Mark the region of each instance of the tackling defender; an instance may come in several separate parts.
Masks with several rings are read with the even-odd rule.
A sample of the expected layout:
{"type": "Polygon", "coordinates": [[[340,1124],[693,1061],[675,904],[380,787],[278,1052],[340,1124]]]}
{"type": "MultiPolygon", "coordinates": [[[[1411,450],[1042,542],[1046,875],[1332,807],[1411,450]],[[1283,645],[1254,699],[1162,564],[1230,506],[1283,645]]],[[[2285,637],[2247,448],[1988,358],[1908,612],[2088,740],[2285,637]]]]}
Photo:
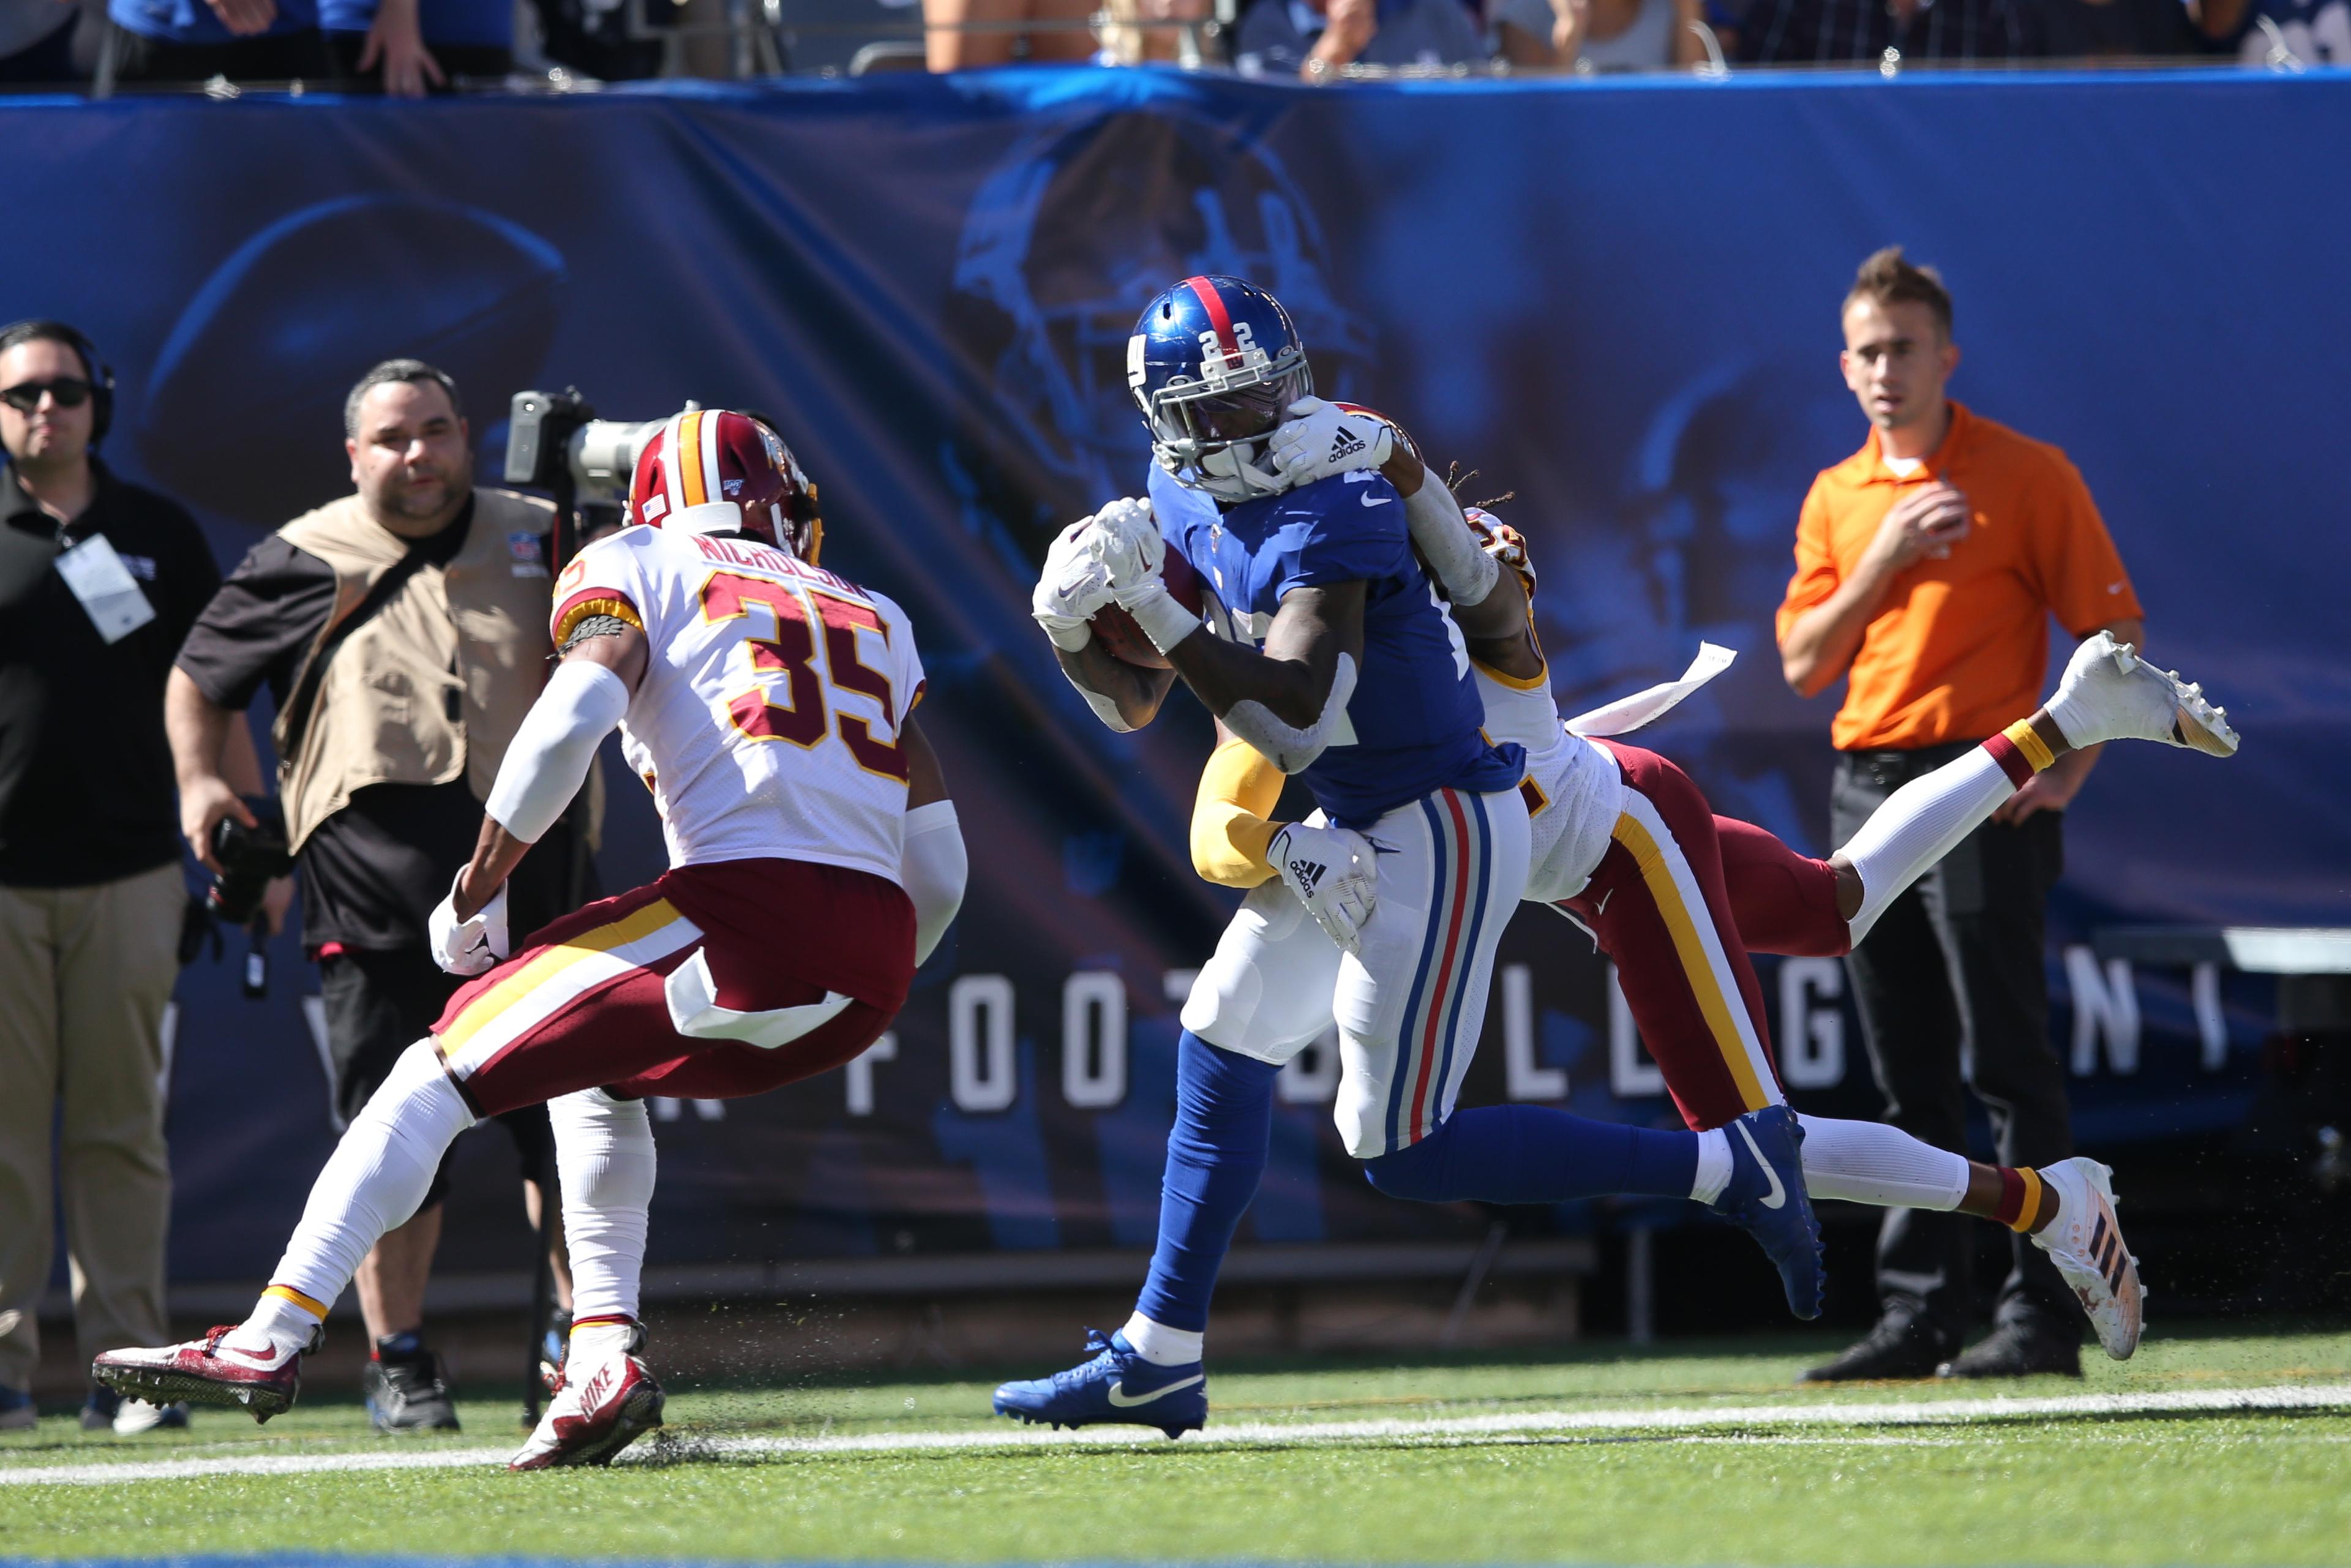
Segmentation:
{"type": "Polygon", "coordinates": [[[999,1413],[1070,1426],[1107,1419],[1158,1426],[1172,1437],[1206,1420],[1202,1342],[1217,1271],[1265,1165],[1274,1079],[1283,1064],[1335,1018],[1343,1076],[1334,1116],[1346,1145],[1382,1190],[1445,1202],[1509,1183],[1531,1203],[1620,1191],[1709,1200],[1756,1236],[1781,1270],[1792,1309],[1812,1316],[1821,1286],[1818,1230],[1805,1197],[1792,1113],[1768,1104],[1706,1134],[1614,1125],[1527,1105],[1455,1112],[1455,1101],[1482,1024],[1495,946],[1524,888],[1530,852],[1526,759],[1517,743],[1489,744],[1463,635],[1411,549],[1405,497],[1369,467],[1297,486],[1265,463],[1282,412],[1311,391],[1305,351],[1280,305],[1238,278],[1189,277],[1148,306],[1129,345],[1130,384],[1154,437],[1151,501],[1120,500],[1061,535],[1050,552],[1032,606],[1068,676],[1104,723],[1122,731],[1147,724],[1179,675],[1228,730],[1310,788],[1321,810],[1273,836],[1270,858],[1280,875],[1238,913],[1185,1006],[1158,1244],[1134,1316],[1078,1368],[997,1391],[999,1413]],[[1090,622],[1115,604],[1168,664],[1153,670],[1112,656],[1090,622]],[[1177,602],[1160,578],[1172,542],[1202,581],[1207,622],[1177,602]]]}
{"type": "Polygon", "coordinates": [[[480,1116],[550,1101],[577,1290],[564,1385],[511,1468],[601,1463],[659,1421],[663,1392],[635,1350],[637,1291],[654,1172],[645,1094],[720,1099],[758,1093],[841,1065],[872,1044],[902,1005],[917,962],[937,941],[962,900],[964,852],[936,760],[913,717],[924,681],[910,623],[898,605],[820,568],[816,492],[772,430],[744,413],[693,411],[673,418],[638,460],[628,528],[584,549],[558,580],[552,623],[561,662],[503,759],[475,853],[433,922],[436,956],[447,969],[475,975],[354,1120],[321,1174],[270,1285],[248,1319],[183,1344],[101,1354],[92,1372],[106,1385],[143,1398],[243,1406],[262,1422],[296,1402],[302,1355],[369,1245],[413,1210],[450,1141],[480,1116]],[[578,790],[600,742],[615,726],[660,810],[672,869],[650,885],[592,905],[533,935],[508,958],[504,880],[578,790]]]}
{"type": "MultiPolygon", "coordinates": [[[[1535,813],[1528,901],[1550,904],[1588,932],[1617,964],[1627,1003],[1690,1126],[1714,1126],[1760,1104],[1783,1103],[1748,952],[1833,956],[1848,951],[1888,904],[2035,773],[2069,750],[2107,739],[2149,738],[2226,757],[2238,747],[2223,712],[2102,634],[2078,648],[2051,704],[1979,750],[1896,792],[1844,850],[1824,862],[1800,855],[1757,826],[1712,815],[1693,783],[1666,758],[1598,736],[1620,731],[1560,719],[1531,618],[1534,571],[1517,533],[1478,510],[1447,522],[1440,507],[1415,510],[1415,538],[1447,591],[1458,595],[1491,735],[1521,742],[1546,801],[1535,813]],[[1493,593],[1505,579],[1523,591],[1493,593]]],[[[2084,1157],[2036,1171],[1981,1166],[1880,1124],[1803,1116],[1802,1162],[1813,1193],[1883,1206],[1955,1209],[2009,1224],[2051,1253],[2116,1359],[2134,1351],[2141,1324],[2139,1281],[2112,1210],[2111,1172],[2084,1157]]],[[[1204,778],[1193,836],[1196,863],[1210,880],[1253,888],[1272,879],[1260,850],[1279,827],[1267,820],[1280,792],[1280,774],[1238,743],[1221,747],[1204,778]]],[[[1295,404],[1271,451],[1274,465],[1307,483],[1327,475],[1334,450],[1376,465],[1408,496],[1427,482],[1411,443],[1369,412],[1316,402],[1295,404]]]]}

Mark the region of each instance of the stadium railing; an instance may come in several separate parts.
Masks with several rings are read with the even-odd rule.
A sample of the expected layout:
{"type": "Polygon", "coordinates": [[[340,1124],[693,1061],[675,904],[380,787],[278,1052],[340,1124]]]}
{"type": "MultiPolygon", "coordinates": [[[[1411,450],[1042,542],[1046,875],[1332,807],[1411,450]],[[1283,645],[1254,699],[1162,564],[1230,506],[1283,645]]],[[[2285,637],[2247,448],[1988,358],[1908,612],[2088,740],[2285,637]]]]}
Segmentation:
{"type": "MultiPolygon", "coordinates": [[[[913,0],[710,0],[689,14],[674,0],[623,0],[619,11],[627,40],[663,46],[662,77],[749,80],[799,74],[864,76],[881,71],[923,69],[925,41],[931,33],[1007,34],[1089,33],[1101,42],[1111,64],[1161,64],[1188,70],[1227,70],[1222,57],[1247,0],[1214,0],[1208,15],[1193,21],[1146,21],[1131,0],[1116,0],[1085,18],[936,23],[924,18],[913,0]],[[726,56],[723,70],[692,57],[696,47],[716,47],[726,56]]],[[[2258,60],[2205,55],[1959,63],[1906,58],[1890,48],[1880,60],[1753,67],[1732,62],[1716,32],[1703,21],[1687,24],[1704,51],[1695,65],[1597,70],[1587,60],[1555,68],[1493,61],[1431,66],[1348,65],[1331,74],[1338,81],[1578,78],[1684,75],[1719,80],[1760,70],[1894,77],[1918,71],[2011,71],[2082,68],[2211,68],[2241,62],[2246,68],[2294,74],[2311,68],[2273,21],[2254,19],[2265,48],[2258,60]]],[[[452,85],[465,92],[567,92],[597,89],[602,82],[558,64],[495,78],[460,78],[452,85]]],[[[141,93],[183,93],[230,99],[249,93],[302,93],[320,83],[263,81],[236,83],[216,78],[207,83],[123,89],[141,93]]],[[[118,89],[102,74],[89,85],[90,96],[104,99],[118,89]]]]}

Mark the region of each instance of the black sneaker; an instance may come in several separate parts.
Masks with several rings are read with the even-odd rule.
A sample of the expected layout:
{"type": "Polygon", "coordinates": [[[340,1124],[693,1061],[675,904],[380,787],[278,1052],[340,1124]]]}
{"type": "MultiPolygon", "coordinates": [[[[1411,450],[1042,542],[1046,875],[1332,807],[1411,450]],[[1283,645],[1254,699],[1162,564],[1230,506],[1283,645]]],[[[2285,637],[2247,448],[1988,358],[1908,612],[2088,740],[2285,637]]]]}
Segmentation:
{"type": "Polygon", "coordinates": [[[1937,1368],[1937,1375],[1945,1378],[2013,1378],[2047,1374],[2081,1378],[2079,1333],[2030,1322],[2013,1321],[1997,1325],[1990,1336],[1937,1368]]]}
{"type": "Polygon", "coordinates": [[[1907,1315],[1883,1317],[1868,1335],[1831,1362],[1807,1370],[1798,1379],[1804,1383],[1929,1378],[1955,1348],[1957,1336],[1940,1333],[1922,1321],[1907,1315]]]}
{"type": "Polygon", "coordinates": [[[36,1428],[38,1409],[29,1393],[0,1385],[0,1432],[31,1430],[36,1428]]]}
{"type": "Polygon", "coordinates": [[[110,1431],[122,1402],[120,1395],[100,1385],[92,1385],[80,1414],[79,1422],[81,1430],[86,1432],[110,1431]]]}
{"type": "MultiPolygon", "coordinates": [[[[433,1431],[458,1432],[460,1425],[440,1356],[418,1344],[386,1352],[381,1345],[363,1371],[362,1386],[368,1414],[376,1432],[391,1436],[433,1431]]],[[[400,1335],[395,1340],[413,1340],[413,1335],[400,1335]]]]}
{"type": "Polygon", "coordinates": [[[119,1436],[135,1436],[156,1430],[184,1430],[190,1423],[188,1406],[183,1402],[152,1403],[144,1399],[124,1396],[102,1385],[92,1385],[80,1416],[80,1427],[85,1432],[110,1431],[119,1436]]]}

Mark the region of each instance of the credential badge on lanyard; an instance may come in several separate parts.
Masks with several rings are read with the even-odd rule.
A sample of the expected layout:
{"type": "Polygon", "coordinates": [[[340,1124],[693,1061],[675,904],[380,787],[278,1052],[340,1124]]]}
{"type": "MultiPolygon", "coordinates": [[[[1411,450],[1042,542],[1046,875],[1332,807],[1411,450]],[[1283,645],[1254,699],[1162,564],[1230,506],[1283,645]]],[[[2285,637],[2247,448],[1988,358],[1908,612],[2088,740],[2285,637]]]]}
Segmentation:
{"type": "Polygon", "coordinates": [[[57,559],[58,571],[105,642],[110,645],[155,618],[156,612],[109,540],[98,534],[68,549],[57,559]]]}

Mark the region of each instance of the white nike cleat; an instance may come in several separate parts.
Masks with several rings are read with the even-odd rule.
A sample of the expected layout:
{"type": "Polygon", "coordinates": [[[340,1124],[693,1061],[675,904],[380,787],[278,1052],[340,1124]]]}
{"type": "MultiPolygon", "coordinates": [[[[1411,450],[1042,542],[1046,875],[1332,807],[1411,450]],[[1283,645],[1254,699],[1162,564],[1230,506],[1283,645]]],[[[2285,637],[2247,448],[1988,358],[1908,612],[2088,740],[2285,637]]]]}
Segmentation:
{"type": "Polygon", "coordinates": [[[2160,672],[2138,657],[2132,644],[2117,643],[2109,632],[2100,632],[2077,646],[2046,709],[2068,741],[2077,748],[2117,739],[2152,740],[2225,758],[2237,752],[2240,737],[2228,722],[2225,708],[2209,703],[2197,684],[2183,682],[2175,672],[2160,672]]]}
{"type": "Polygon", "coordinates": [[[2058,1196],[2058,1217],[2030,1239],[2050,1257],[2084,1307],[2108,1356],[2118,1361],[2130,1358],[2142,1333],[2144,1295],[2136,1264],[2119,1229],[2112,1190],[2110,1168],[2088,1157],[2077,1156],[2037,1170],[2038,1176],[2058,1196]]]}
{"type": "Polygon", "coordinates": [[[511,1470],[605,1465],[639,1436],[662,1425],[664,1394],[643,1361],[625,1351],[616,1351],[590,1368],[567,1363],[563,1383],[534,1431],[507,1464],[511,1470]]]}
{"type": "Polygon", "coordinates": [[[322,1332],[314,1332],[308,1347],[246,1346],[227,1343],[242,1325],[219,1325],[203,1339],[162,1347],[118,1349],[97,1355],[92,1364],[92,1379],[124,1397],[161,1405],[177,1402],[243,1407],[260,1424],[290,1407],[298,1396],[300,1356],[319,1343],[322,1332]]]}

